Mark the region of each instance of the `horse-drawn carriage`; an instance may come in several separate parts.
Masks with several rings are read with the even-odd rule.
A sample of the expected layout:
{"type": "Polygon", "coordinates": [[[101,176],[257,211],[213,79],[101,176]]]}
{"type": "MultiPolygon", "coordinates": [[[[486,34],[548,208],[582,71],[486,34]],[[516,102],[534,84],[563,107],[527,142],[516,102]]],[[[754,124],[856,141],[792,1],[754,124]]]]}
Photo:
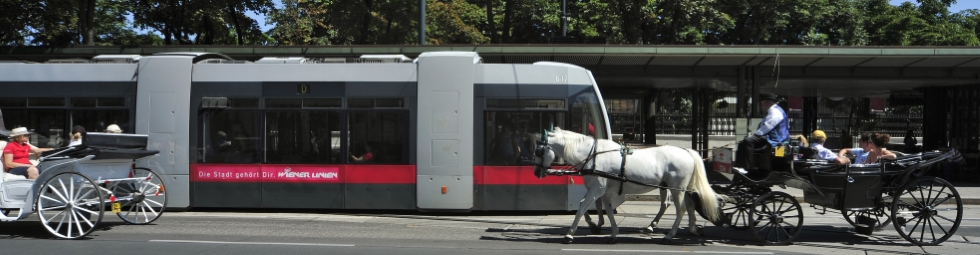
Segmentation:
{"type": "Polygon", "coordinates": [[[839,211],[858,233],[869,235],[876,229],[880,229],[891,223],[903,238],[916,245],[938,245],[953,236],[962,219],[962,201],[955,188],[946,180],[926,175],[927,170],[950,157],[937,151],[933,151],[898,156],[896,160],[884,160],[879,164],[838,165],[824,160],[808,159],[809,148],[786,145],[782,149],[764,151],[753,156],[762,158],[756,166],[751,166],[755,172],[747,176],[736,170],[731,177],[732,184],[725,186],[713,186],[717,193],[727,196],[728,200],[722,209],[730,227],[736,229],[750,229],[756,238],[768,244],[785,244],[793,241],[802,230],[803,218],[801,205],[795,198],[783,192],[772,191],[771,187],[780,185],[803,189],[805,202],[818,209],[839,211]]]}
{"type": "MultiPolygon", "coordinates": [[[[807,153],[808,148],[788,145],[775,150],[769,149],[755,155],[759,164],[753,168],[764,173],[747,176],[739,172],[731,176],[731,185],[714,185],[704,190],[707,180],[704,165],[697,153],[691,150],[670,146],[653,147],[635,151],[608,140],[600,140],[572,132],[558,130],[544,132],[535,151],[535,174],[539,177],[570,174],[582,175],[589,190],[564,240],[570,244],[579,220],[593,201],[597,201],[597,208],[615,208],[625,200],[624,194],[646,193],[658,188],[673,190],[671,198],[677,210],[677,220],[663,241],[668,242],[674,236],[685,213],[690,215],[689,231],[694,234],[704,234],[695,226],[695,211],[716,225],[740,229],[750,229],[755,237],[766,244],[788,244],[802,232],[803,218],[801,204],[792,195],[770,189],[775,186],[788,186],[802,189],[806,200],[811,206],[840,211],[858,231],[865,234],[891,223],[903,238],[917,245],[938,245],[953,235],[962,219],[962,202],[954,187],[946,180],[925,175],[925,171],[950,156],[936,151],[901,156],[896,159],[870,165],[837,165],[830,162],[793,156],[807,153]],[[555,158],[564,158],[572,168],[550,169],[555,158]]],[[[615,242],[618,229],[607,209],[613,231],[611,242],[615,242]]],[[[650,225],[655,227],[659,214],[650,225]]]]}
{"type": "Polygon", "coordinates": [[[0,221],[22,220],[36,211],[43,226],[53,235],[59,238],[74,239],[84,237],[97,228],[107,207],[124,221],[131,224],[148,224],[161,216],[166,206],[165,191],[161,177],[149,169],[134,167],[134,160],[156,155],[158,151],[146,149],[147,135],[88,133],[81,145],[60,148],[42,153],[38,169],[42,171],[36,180],[30,180],[7,174],[0,177],[0,221]]]}

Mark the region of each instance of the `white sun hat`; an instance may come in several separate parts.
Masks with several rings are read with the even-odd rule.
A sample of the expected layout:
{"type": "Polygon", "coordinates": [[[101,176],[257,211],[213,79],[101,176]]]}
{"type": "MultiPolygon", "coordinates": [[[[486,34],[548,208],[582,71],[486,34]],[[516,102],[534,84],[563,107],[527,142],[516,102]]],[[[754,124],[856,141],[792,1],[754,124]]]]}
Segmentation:
{"type": "Polygon", "coordinates": [[[10,137],[14,137],[22,135],[26,135],[32,133],[25,127],[19,127],[12,130],[11,129],[10,137]]]}

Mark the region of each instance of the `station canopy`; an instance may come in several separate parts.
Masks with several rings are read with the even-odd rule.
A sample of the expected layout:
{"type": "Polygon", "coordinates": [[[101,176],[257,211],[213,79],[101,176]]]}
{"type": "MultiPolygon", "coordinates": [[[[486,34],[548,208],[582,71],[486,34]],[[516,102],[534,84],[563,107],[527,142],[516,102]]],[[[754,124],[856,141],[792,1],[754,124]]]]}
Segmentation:
{"type": "Polygon", "coordinates": [[[863,97],[886,97],[893,94],[912,93],[917,88],[980,84],[980,47],[868,47],[816,46],[627,46],[595,45],[487,45],[407,46],[151,46],[129,47],[116,46],[98,47],[0,47],[0,61],[46,62],[57,59],[88,59],[100,55],[112,54],[151,55],[164,52],[207,52],[223,54],[237,60],[254,60],[274,56],[320,58],[357,57],[368,54],[401,54],[413,58],[422,52],[439,51],[474,51],[479,53],[485,63],[532,63],[540,61],[552,61],[570,63],[590,69],[602,89],[643,90],[653,88],[683,88],[706,87],[724,91],[736,91],[739,84],[756,84],[763,90],[789,96],[863,97]]]}

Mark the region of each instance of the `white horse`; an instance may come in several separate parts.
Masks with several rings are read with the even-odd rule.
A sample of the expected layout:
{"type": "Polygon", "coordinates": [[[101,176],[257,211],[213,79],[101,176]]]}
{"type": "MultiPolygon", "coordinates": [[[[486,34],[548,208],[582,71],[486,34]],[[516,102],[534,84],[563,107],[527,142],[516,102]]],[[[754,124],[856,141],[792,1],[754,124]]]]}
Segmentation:
{"type": "MultiPolygon", "coordinates": [[[[671,196],[676,209],[677,218],[670,232],[664,237],[663,242],[669,243],[679,228],[685,211],[690,215],[689,231],[693,234],[702,235],[697,231],[694,203],[686,203],[687,191],[698,193],[703,210],[704,216],[710,221],[717,224],[722,221],[717,201],[717,194],[710,188],[703,163],[696,151],[676,147],[666,146],[635,150],[624,158],[620,153],[620,144],[607,140],[597,140],[591,137],[556,128],[554,132],[548,132],[546,136],[542,136],[542,142],[535,151],[535,174],[540,178],[546,177],[548,167],[558,156],[575,166],[579,166],[580,171],[592,168],[596,171],[615,174],[619,174],[622,165],[625,169],[625,176],[628,180],[640,183],[664,186],[675,191],[671,196]]],[[[582,175],[588,191],[565,238],[564,243],[571,243],[579,221],[590,204],[601,198],[601,204],[610,210],[605,210],[612,228],[612,234],[609,243],[615,243],[619,231],[611,210],[625,201],[625,194],[640,194],[649,192],[656,188],[628,182],[623,187],[623,194],[618,193],[623,182],[606,178],[591,174],[582,175]]]]}

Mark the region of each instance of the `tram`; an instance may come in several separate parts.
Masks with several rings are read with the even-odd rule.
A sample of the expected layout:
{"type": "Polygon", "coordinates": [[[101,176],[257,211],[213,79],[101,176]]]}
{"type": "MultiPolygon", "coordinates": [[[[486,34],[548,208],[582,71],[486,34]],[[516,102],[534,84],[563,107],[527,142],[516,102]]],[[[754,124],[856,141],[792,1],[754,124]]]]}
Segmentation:
{"type": "Polygon", "coordinates": [[[552,62],[525,64],[485,64],[474,52],[427,52],[413,59],[400,55],[366,55],[354,58],[267,57],[256,61],[235,60],[221,54],[177,52],[149,55],[101,55],[92,59],[55,60],[44,63],[0,63],[0,109],[6,129],[24,125],[32,130],[31,143],[40,147],[60,147],[68,144],[70,128],[80,124],[90,132],[102,132],[110,123],[120,126],[125,133],[148,135],[148,149],[160,151],[158,155],[136,163],[161,175],[168,192],[168,208],[260,208],[377,209],[436,211],[533,210],[575,210],[585,191],[580,177],[554,176],[538,180],[533,174],[533,136],[552,125],[604,139],[612,137],[603,100],[591,72],[578,66],[552,62]]]}

